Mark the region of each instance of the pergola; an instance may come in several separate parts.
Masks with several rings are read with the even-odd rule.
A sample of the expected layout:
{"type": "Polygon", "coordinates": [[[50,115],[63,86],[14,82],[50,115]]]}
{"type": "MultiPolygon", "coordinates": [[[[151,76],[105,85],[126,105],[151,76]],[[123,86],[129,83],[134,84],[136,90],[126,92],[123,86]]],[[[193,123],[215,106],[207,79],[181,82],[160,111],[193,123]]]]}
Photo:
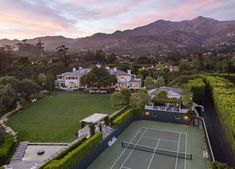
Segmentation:
{"type": "Polygon", "coordinates": [[[92,125],[90,124],[95,125],[96,125],[103,121],[105,125],[107,125],[109,116],[106,114],[94,113],[94,114],[80,121],[81,123],[81,128],[82,128],[87,125],[92,125]]]}

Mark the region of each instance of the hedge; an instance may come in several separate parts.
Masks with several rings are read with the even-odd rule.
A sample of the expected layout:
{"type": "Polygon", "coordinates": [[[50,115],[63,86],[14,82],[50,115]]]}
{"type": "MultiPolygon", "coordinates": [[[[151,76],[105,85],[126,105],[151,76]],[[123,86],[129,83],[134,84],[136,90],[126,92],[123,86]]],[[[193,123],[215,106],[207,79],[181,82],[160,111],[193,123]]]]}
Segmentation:
{"type": "Polygon", "coordinates": [[[184,87],[189,88],[193,94],[193,98],[192,98],[194,102],[199,103],[197,104],[202,104],[204,96],[205,96],[205,84],[202,78],[196,78],[198,79],[189,80],[187,84],[184,85],[184,87]]]}
{"type": "Polygon", "coordinates": [[[97,133],[85,141],[73,150],[67,153],[64,157],[60,159],[56,159],[52,160],[49,164],[40,168],[47,169],[71,169],[78,165],[80,161],[88,155],[101,143],[102,139],[102,133],[100,132],[98,133],[97,133]]]}
{"type": "Polygon", "coordinates": [[[233,169],[226,164],[221,162],[214,162],[212,163],[211,164],[211,168],[214,169],[233,169]]]}
{"type": "Polygon", "coordinates": [[[128,110],[124,113],[115,118],[112,123],[112,127],[117,128],[119,127],[132,118],[136,115],[140,114],[140,113],[144,111],[142,109],[138,109],[134,108],[135,109],[130,109],[128,110]]]}
{"type": "Polygon", "coordinates": [[[117,117],[118,116],[125,112],[127,110],[128,106],[125,106],[120,109],[116,111],[112,114],[111,114],[109,118],[110,118],[110,122],[111,121],[117,117]]]}
{"type": "Polygon", "coordinates": [[[85,142],[87,138],[85,137],[83,138],[67,148],[60,153],[54,158],[46,163],[42,166],[39,168],[43,168],[48,165],[50,164],[48,163],[50,163],[54,160],[59,160],[66,156],[69,152],[73,151],[73,150],[84,142],[85,142]]]}
{"type": "Polygon", "coordinates": [[[9,162],[12,154],[13,154],[16,148],[17,144],[17,142],[15,142],[13,137],[10,135],[6,135],[4,139],[4,143],[3,144],[0,148],[0,165],[3,165],[9,162]]]}
{"type": "Polygon", "coordinates": [[[221,73],[223,74],[211,74],[214,76],[219,76],[229,80],[234,84],[235,84],[235,73],[231,74],[221,73]]]}
{"type": "Polygon", "coordinates": [[[204,78],[207,86],[207,91],[209,94],[213,102],[216,109],[219,120],[223,129],[224,130],[226,139],[230,146],[233,153],[234,155],[235,153],[235,86],[228,80],[221,77],[218,77],[208,76],[204,78]]]}

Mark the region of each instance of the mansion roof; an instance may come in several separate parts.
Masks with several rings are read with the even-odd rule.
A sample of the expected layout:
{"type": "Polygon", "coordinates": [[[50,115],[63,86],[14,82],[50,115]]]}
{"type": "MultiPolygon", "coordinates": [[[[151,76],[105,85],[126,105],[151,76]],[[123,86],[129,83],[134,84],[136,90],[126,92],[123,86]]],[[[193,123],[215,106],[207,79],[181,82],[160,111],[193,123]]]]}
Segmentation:
{"type": "MultiPolygon", "coordinates": [[[[80,69],[73,71],[69,72],[65,72],[65,73],[58,75],[61,76],[81,76],[85,74],[86,74],[92,70],[89,68],[80,68],[80,69]]],[[[119,70],[118,70],[114,68],[108,68],[110,69],[106,69],[109,73],[114,75],[117,76],[132,76],[126,72],[119,70]]]]}
{"type": "Polygon", "coordinates": [[[81,69],[74,71],[70,72],[66,72],[60,75],[61,76],[81,76],[88,73],[91,69],[89,68],[81,68],[81,69]]]}

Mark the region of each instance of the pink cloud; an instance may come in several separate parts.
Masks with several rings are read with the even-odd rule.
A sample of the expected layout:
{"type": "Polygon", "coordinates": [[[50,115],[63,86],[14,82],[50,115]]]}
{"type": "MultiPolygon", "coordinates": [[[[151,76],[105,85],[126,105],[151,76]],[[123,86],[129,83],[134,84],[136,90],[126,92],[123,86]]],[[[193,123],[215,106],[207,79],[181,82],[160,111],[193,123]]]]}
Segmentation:
{"type": "Polygon", "coordinates": [[[123,25],[123,29],[127,29],[131,27],[135,27],[144,25],[155,21],[158,19],[177,20],[192,19],[192,17],[195,17],[199,15],[193,16],[195,11],[198,11],[202,9],[210,10],[214,10],[219,8],[225,5],[224,3],[218,0],[191,0],[186,4],[174,9],[167,10],[161,11],[154,11],[142,15],[134,16],[136,18],[133,18],[131,22],[126,23],[123,25]]]}
{"type": "Polygon", "coordinates": [[[30,3],[25,0],[9,0],[1,2],[0,8],[0,38],[29,38],[37,36],[52,35],[62,35],[72,37],[83,36],[87,36],[97,32],[113,32],[116,30],[124,30],[142,26],[160,19],[177,21],[181,20],[190,19],[200,15],[209,16],[220,16],[230,17],[235,14],[234,10],[235,3],[230,0],[223,1],[221,0],[174,0],[174,4],[172,0],[130,0],[126,1],[95,0],[43,0],[33,1],[36,3],[30,3]],[[223,11],[229,11],[226,15],[230,14],[230,16],[226,16],[223,11]]]}

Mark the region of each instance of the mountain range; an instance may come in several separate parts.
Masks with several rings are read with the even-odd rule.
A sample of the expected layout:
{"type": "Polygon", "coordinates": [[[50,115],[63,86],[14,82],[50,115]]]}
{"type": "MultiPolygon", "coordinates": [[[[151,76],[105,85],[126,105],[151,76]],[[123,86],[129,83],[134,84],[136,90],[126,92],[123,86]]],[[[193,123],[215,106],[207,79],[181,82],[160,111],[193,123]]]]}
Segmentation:
{"type": "MultiPolygon", "coordinates": [[[[131,54],[141,52],[163,51],[182,50],[189,50],[207,48],[214,47],[220,43],[232,42],[235,41],[235,21],[221,21],[210,18],[200,16],[196,18],[191,20],[186,20],[178,22],[175,22],[163,20],[159,20],[150,24],[130,30],[120,31],[116,31],[111,34],[101,33],[97,33],[91,36],[86,37],[82,38],[76,38],[74,39],[61,36],[51,36],[39,37],[27,40],[27,44],[28,43],[36,44],[40,39],[45,45],[45,51],[51,51],[55,50],[57,46],[64,44],[72,51],[76,52],[82,50],[88,50],[102,49],[119,54],[131,54]]],[[[14,45],[22,41],[18,40],[0,39],[0,46],[7,45],[14,45]]]]}

